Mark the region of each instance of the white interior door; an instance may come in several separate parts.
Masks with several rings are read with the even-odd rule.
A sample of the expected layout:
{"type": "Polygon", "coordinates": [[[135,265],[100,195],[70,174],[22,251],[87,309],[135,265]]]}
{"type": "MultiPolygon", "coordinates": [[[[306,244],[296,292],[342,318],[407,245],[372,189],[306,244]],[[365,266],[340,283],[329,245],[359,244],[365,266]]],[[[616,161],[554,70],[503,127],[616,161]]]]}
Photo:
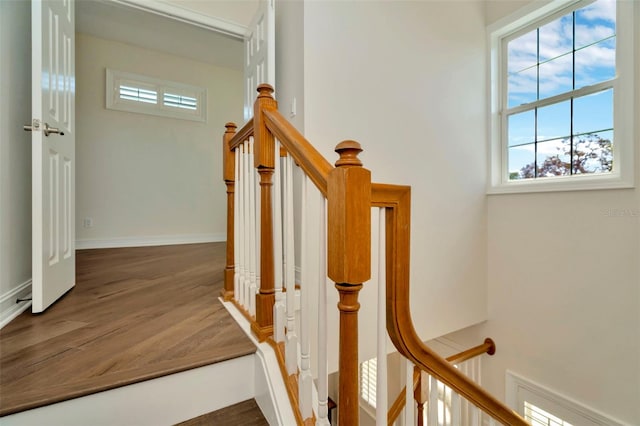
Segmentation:
{"type": "Polygon", "coordinates": [[[74,0],[32,0],[32,204],[32,309],[34,313],[43,311],[75,285],[75,86],[74,53],[75,47],[74,0]]]}
{"type": "Polygon", "coordinates": [[[245,36],[244,52],[245,54],[244,79],[245,77],[244,117],[245,121],[249,120],[253,115],[253,107],[255,99],[257,95],[256,89],[259,84],[267,83],[275,87],[275,23],[274,0],[261,0],[257,13],[254,16],[245,36]]]}

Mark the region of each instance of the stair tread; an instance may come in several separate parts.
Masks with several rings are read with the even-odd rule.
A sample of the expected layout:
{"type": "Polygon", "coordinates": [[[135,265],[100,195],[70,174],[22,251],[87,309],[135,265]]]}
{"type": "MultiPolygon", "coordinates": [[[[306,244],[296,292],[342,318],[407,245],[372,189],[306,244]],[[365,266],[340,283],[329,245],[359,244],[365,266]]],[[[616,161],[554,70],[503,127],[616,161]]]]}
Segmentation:
{"type": "Polygon", "coordinates": [[[216,411],[209,413],[200,416],[180,423],[174,426],[227,426],[225,425],[234,426],[240,425],[247,426],[268,426],[268,423],[256,402],[255,399],[250,399],[216,411]]]}

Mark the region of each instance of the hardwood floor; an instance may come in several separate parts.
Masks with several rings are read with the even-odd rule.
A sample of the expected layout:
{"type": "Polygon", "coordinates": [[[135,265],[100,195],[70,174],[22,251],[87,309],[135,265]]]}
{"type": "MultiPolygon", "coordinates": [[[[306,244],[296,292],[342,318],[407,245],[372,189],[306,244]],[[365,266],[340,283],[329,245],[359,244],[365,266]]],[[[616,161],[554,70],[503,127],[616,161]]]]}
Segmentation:
{"type": "Polygon", "coordinates": [[[234,426],[242,425],[243,426],[268,426],[268,423],[254,399],[252,399],[194,418],[174,426],[221,426],[225,425],[234,426]]]}
{"type": "Polygon", "coordinates": [[[256,349],[217,299],[221,289],[225,258],[225,243],[211,243],[172,246],[87,250],[77,251],[76,287],[45,312],[36,316],[26,311],[0,331],[0,416],[36,407],[253,353],[256,349]]]}

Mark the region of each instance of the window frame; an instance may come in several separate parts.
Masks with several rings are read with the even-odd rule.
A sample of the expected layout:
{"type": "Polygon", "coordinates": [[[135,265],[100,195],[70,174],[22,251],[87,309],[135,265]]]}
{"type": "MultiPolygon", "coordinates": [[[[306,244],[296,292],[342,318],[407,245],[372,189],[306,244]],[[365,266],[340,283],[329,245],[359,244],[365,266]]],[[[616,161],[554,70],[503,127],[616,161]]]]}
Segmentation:
{"type": "MultiPolygon", "coordinates": [[[[634,81],[634,14],[635,2],[616,1],[616,77],[611,80],[582,88],[572,92],[575,99],[577,93],[584,94],[591,93],[595,87],[613,87],[613,98],[614,120],[613,167],[610,173],[587,174],[530,179],[509,180],[508,159],[507,116],[507,68],[506,47],[507,41],[556,19],[570,10],[586,6],[595,0],[554,0],[542,6],[535,2],[487,27],[490,48],[489,67],[490,85],[489,112],[490,116],[489,137],[490,141],[487,194],[493,194],[626,188],[634,188],[634,98],[635,94],[634,81]]],[[[541,101],[549,104],[568,96],[562,93],[541,101]]]]}
{"type": "Polygon", "coordinates": [[[148,76],[115,70],[106,68],[106,109],[138,113],[163,117],[202,122],[206,122],[207,117],[206,113],[207,93],[206,88],[154,78],[148,76]],[[120,87],[123,85],[133,86],[155,91],[157,103],[153,103],[124,99],[120,97],[120,87]],[[196,108],[192,109],[169,105],[165,104],[165,98],[167,94],[187,97],[196,99],[196,108]]]}

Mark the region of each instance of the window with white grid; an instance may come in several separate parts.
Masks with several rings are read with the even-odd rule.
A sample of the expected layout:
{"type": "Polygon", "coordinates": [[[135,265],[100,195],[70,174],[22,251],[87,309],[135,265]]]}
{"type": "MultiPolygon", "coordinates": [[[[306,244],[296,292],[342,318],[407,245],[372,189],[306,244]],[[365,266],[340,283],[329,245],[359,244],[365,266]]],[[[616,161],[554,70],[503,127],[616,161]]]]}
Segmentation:
{"type": "Polygon", "coordinates": [[[109,109],[181,119],[206,122],[206,88],[194,86],[176,82],[158,79],[142,75],[108,69],[106,69],[106,107],[109,109]]]}
{"type": "Polygon", "coordinates": [[[633,58],[636,50],[633,46],[633,2],[610,0],[556,0],[522,17],[491,32],[492,54],[492,128],[491,184],[495,192],[580,189],[598,189],[604,186],[618,187],[632,185],[633,151],[633,91],[634,81],[633,58]]]}

